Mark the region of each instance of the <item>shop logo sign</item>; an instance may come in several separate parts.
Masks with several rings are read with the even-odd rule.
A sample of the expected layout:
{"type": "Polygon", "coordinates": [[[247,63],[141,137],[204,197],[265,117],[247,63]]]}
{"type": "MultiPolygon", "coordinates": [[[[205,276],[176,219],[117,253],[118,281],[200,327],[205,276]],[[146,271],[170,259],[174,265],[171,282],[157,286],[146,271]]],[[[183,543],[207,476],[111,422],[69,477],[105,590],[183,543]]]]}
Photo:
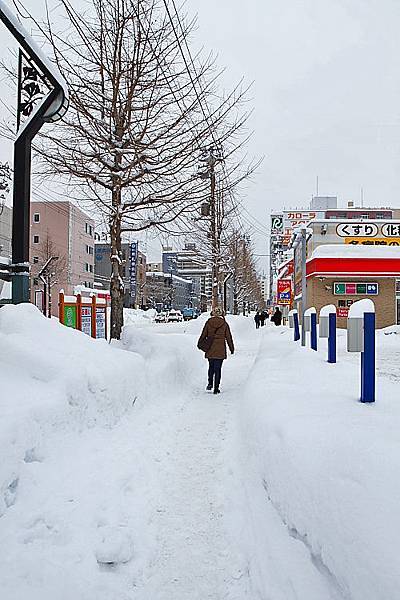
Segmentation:
{"type": "Polygon", "coordinates": [[[374,223],[366,223],[341,223],[337,225],[336,230],[338,236],[341,237],[375,237],[378,233],[378,226],[374,223]]]}
{"type": "Polygon", "coordinates": [[[274,214],[272,215],[271,216],[271,233],[274,234],[279,234],[283,233],[283,214],[274,214]]]}
{"type": "Polygon", "coordinates": [[[379,291],[379,284],[374,282],[365,282],[367,283],[359,282],[334,282],[334,286],[333,289],[334,295],[342,296],[355,295],[378,295],[379,291]]]}
{"type": "Polygon", "coordinates": [[[389,223],[384,223],[381,228],[381,232],[384,237],[395,237],[400,237],[400,223],[393,223],[387,222],[389,223]]]}

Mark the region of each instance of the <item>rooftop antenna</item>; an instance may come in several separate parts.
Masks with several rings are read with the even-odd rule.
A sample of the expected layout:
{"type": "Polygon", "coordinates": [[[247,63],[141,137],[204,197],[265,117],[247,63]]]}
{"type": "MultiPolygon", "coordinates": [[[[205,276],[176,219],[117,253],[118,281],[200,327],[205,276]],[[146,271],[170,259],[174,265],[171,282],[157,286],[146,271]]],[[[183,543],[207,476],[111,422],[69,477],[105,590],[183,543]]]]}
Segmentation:
{"type": "Polygon", "coordinates": [[[319,178],[317,174],[316,179],[316,195],[318,198],[319,194],[319,178]]]}
{"type": "Polygon", "coordinates": [[[361,208],[363,208],[364,200],[364,194],[363,187],[361,187],[360,190],[360,196],[361,208]]]}

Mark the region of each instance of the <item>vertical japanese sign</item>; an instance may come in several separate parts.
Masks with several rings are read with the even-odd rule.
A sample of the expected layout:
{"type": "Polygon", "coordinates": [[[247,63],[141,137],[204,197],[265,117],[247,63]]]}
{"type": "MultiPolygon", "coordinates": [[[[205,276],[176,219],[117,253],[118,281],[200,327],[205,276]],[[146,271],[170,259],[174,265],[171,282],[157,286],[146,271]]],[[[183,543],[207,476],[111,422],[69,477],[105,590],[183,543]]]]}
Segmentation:
{"type": "Polygon", "coordinates": [[[287,279],[282,279],[278,280],[277,285],[277,303],[281,305],[290,305],[292,300],[292,283],[291,279],[285,278],[287,279]]]}
{"type": "Polygon", "coordinates": [[[130,271],[129,275],[130,279],[130,296],[134,301],[136,297],[137,285],[137,268],[138,246],[138,242],[130,242],[130,271]]]}
{"type": "Polygon", "coordinates": [[[96,338],[106,338],[106,308],[104,307],[98,307],[97,305],[96,310],[96,338]]]}
{"type": "Polygon", "coordinates": [[[75,329],[77,328],[77,309],[76,305],[67,305],[65,306],[64,307],[64,323],[67,327],[71,327],[75,329]]]}
{"type": "Polygon", "coordinates": [[[81,311],[81,331],[86,334],[90,336],[92,335],[92,310],[91,306],[82,306],[81,311]]]}

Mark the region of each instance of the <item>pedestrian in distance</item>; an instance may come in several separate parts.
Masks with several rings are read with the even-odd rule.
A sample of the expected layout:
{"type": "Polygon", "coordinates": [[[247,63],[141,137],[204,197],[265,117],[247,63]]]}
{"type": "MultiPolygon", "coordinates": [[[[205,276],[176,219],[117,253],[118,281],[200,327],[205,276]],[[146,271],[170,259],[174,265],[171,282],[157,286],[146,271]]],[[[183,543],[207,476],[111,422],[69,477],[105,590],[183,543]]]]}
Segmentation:
{"type": "Polygon", "coordinates": [[[282,322],[282,313],[278,306],[277,308],[276,306],[274,314],[272,315],[271,320],[276,326],[280,326],[282,322]]]}
{"type": "Polygon", "coordinates": [[[257,330],[260,326],[261,316],[259,312],[260,311],[257,311],[254,317],[255,324],[257,330]]]}
{"type": "Polygon", "coordinates": [[[260,316],[260,323],[262,327],[265,325],[265,315],[264,311],[261,311],[260,316]]]}
{"type": "Polygon", "coordinates": [[[226,346],[227,344],[232,355],[234,354],[234,345],[230,328],[224,317],[224,313],[220,307],[216,307],[211,311],[211,316],[205,324],[202,332],[197,343],[197,347],[205,353],[205,358],[208,359],[209,366],[208,371],[208,380],[207,391],[213,390],[213,394],[220,394],[220,389],[221,373],[223,361],[227,358],[227,351],[226,346]]]}

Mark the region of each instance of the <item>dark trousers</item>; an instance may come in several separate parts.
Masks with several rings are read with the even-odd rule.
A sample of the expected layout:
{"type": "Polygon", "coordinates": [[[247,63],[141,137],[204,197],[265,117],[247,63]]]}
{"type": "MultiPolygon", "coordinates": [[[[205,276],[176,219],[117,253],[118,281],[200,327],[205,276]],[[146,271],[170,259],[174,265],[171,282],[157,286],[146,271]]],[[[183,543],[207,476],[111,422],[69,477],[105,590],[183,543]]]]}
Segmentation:
{"type": "Polygon", "coordinates": [[[221,374],[223,359],[208,359],[209,363],[208,376],[208,383],[210,386],[214,385],[214,389],[219,389],[221,378],[221,374]]]}

